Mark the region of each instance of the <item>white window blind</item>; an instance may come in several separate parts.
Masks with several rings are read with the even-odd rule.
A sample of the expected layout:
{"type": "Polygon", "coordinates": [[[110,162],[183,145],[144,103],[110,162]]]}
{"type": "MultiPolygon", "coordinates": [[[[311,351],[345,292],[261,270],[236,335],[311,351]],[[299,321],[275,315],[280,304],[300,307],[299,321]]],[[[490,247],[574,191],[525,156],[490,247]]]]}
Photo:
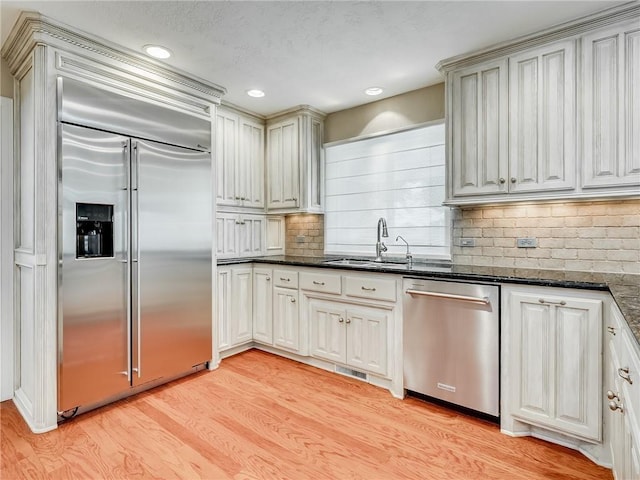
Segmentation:
{"type": "Polygon", "coordinates": [[[407,249],[400,239],[397,243],[396,238],[399,234],[409,242],[412,254],[423,257],[436,258],[450,258],[450,208],[442,206],[445,196],[445,131],[443,123],[327,147],[325,151],[326,170],[325,197],[325,254],[352,254],[368,256],[375,255],[375,248],[378,218],[383,217],[387,220],[389,237],[383,240],[388,248],[387,256],[403,256],[407,249]]]}

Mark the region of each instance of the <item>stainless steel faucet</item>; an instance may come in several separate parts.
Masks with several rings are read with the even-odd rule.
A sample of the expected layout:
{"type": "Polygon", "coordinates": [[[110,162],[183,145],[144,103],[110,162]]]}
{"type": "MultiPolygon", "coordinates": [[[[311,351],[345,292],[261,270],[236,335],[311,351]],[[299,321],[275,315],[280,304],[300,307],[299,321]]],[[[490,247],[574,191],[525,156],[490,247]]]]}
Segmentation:
{"type": "Polygon", "coordinates": [[[378,221],[377,228],[376,256],[375,261],[382,262],[382,253],[387,251],[386,245],[381,241],[381,237],[388,238],[388,233],[386,221],[382,216],[378,221]]]}
{"type": "Polygon", "coordinates": [[[409,249],[410,248],[409,244],[402,236],[398,235],[396,238],[396,242],[398,242],[399,239],[403,241],[406,245],[407,250],[406,253],[406,259],[408,264],[411,265],[412,263],[412,256],[409,249]]]}

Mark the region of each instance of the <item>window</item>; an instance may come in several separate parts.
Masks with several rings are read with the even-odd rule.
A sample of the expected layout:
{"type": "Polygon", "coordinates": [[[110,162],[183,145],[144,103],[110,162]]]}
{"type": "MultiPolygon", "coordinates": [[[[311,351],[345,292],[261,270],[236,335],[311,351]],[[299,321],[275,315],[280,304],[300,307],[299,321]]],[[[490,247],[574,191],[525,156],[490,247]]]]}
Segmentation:
{"type": "Polygon", "coordinates": [[[414,256],[450,259],[450,213],[448,207],[442,206],[445,196],[445,124],[439,123],[405,131],[325,147],[326,170],[325,191],[325,254],[350,254],[374,256],[378,219],[383,216],[387,221],[389,238],[383,239],[388,248],[387,256],[403,256],[407,249],[401,240],[395,242],[398,234],[406,239],[414,256]]]}

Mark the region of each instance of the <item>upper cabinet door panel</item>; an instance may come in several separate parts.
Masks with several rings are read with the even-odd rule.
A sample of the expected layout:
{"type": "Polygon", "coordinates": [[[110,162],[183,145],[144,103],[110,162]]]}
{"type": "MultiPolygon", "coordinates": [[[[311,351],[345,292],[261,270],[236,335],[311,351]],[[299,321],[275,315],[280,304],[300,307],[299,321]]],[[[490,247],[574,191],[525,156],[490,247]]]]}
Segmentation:
{"type": "Polygon", "coordinates": [[[584,188],[640,184],[640,29],[637,22],[631,22],[616,27],[598,31],[585,36],[582,41],[583,117],[583,156],[584,168],[582,178],[584,188]]]}
{"type": "Polygon", "coordinates": [[[236,188],[239,199],[244,207],[249,207],[264,208],[264,127],[261,125],[250,120],[241,117],[239,129],[239,153],[236,174],[236,188]]]}
{"type": "Polygon", "coordinates": [[[294,208],[298,206],[299,190],[300,192],[298,137],[298,118],[268,126],[268,205],[268,209],[289,208],[294,208]]]}
{"type": "Polygon", "coordinates": [[[215,158],[217,186],[216,199],[218,205],[235,205],[237,196],[235,178],[238,158],[237,151],[238,140],[237,136],[238,128],[238,116],[219,109],[216,115],[215,158]]]}
{"type": "Polygon", "coordinates": [[[575,40],[567,40],[520,53],[509,58],[510,136],[510,151],[509,160],[510,170],[510,192],[519,192],[570,189],[575,187],[576,142],[576,118],[575,107],[576,81],[575,40]]]}
{"type": "Polygon", "coordinates": [[[452,132],[452,145],[451,152],[453,191],[453,196],[506,193],[505,177],[508,169],[507,160],[508,139],[507,134],[507,61],[503,59],[453,73],[453,84],[451,94],[451,103],[453,111],[450,127],[452,132]]]}

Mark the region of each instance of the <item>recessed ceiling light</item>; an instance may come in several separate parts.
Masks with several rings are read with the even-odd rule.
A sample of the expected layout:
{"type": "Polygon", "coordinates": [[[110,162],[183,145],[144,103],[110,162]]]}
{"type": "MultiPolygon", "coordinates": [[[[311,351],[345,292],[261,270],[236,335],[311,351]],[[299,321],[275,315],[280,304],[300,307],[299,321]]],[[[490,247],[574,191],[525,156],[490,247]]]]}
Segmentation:
{"type": "Polygon", "coordinates": [[[146,53],[153,57],[161,59],[165,59],[171,57],[171,52],[167,49],[161,46],[155,45],[145,45],[143,48],[146,53]]]}
{"type": "Polygon", "coordinates": [[[380,95],[383,91],[383,89],[379,87],[369,87],[363,92],[367,95],[373,96],[380,95]]]}
{"type": "Polygon", "coordinates": [[[252,90],[247,90],[247,95],[257,98],[263,97],[265,96],[265,92],[261,90],[257,89],[250,89],[252,90]]]}

